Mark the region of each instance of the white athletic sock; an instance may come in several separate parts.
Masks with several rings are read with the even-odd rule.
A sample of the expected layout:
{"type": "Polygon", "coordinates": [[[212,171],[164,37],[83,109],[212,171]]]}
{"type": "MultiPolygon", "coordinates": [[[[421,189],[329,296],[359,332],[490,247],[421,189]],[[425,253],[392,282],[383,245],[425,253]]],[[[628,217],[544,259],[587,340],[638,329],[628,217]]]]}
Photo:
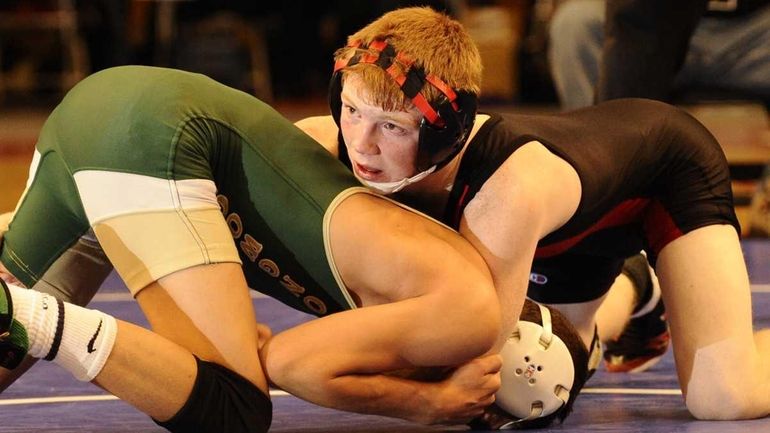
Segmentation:
{"type": "Polygon", "coordinates": [[[59,301],[52,296],[35,291],[8,285],[13,299],[14,318],[26,328],[30,344],[28,355],[53,361],[70,372],[78,379],[84,381],[91,381],[99,374],[112,350],[117,332],[117,322],[113,317],[96,310],[92,310],[59,301]]]}

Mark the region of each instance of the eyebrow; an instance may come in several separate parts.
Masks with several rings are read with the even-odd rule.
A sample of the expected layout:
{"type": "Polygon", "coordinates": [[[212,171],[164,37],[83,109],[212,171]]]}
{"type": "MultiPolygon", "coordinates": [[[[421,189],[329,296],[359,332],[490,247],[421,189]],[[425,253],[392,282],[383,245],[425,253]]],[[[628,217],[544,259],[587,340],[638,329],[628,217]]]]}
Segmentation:
{"type": "MultiPolygon", "coordinates": [[[[381,111],[376,117],[377,120],[388,120],[396,123],[409,125],[410,126],[419,126],[419,120],[413,118],[408,112],[400,111],[381,111]]],[[[341,93],[341,98],[343,103],[347,103],[356,106],[359,101],[351,101],[352,98],[361,99],[354,96],[350,96],[343,90],[341,93]]],[[[370,104],[364,101],[365,104],[372,105],[370,104]]]]}

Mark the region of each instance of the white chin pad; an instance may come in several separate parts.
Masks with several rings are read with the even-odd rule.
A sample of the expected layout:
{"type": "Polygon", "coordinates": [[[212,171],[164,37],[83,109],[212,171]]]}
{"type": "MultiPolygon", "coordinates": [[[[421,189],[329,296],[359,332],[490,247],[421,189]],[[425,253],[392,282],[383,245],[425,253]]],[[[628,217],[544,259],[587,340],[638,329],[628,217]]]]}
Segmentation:
{"type": "Polygon", "coordinates": [[[435,171],[436,167],[435,165],[430,168],[411,177],[405,178],[399,181],[387,182],[374,182],[365,180],[359,177],[354,170],[354,174],[358,179],[358,180],[368,187],[375,190],[381,194],[385,194],[386,195],[395,193],[410,185],[420,181],[435,171]]]}
{"type": "Polygon", "coordinates": [[[517,329],[508,339],[503,346],[500,353],[503,359],[501,374],[502,383],[500,389],[496,394],[496,404],[511,415],[523,419],[531,419],[547,416],[559,410],[569,399],[569,393],[574,383],[574,367],[572,358],[568,349],[564,342],[552,332],[550,313],[545,307],[540,306],[544,326],[528,321],[519,321],[517,329]]]}

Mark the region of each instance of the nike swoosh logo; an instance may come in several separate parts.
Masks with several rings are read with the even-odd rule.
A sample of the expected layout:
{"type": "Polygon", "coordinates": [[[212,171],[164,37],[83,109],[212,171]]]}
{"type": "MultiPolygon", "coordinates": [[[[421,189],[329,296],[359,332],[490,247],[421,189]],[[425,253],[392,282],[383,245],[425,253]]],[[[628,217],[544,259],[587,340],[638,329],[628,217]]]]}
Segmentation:
{"type": "Polygon", "coordinates": [[[88,353],[92,353],[96,351],[94,347],[95,342],[100,332],[102,325],[102,320],[101,318],[99,324],[95,333],[90,340],[87,346],[87,349],[88,353]]]}

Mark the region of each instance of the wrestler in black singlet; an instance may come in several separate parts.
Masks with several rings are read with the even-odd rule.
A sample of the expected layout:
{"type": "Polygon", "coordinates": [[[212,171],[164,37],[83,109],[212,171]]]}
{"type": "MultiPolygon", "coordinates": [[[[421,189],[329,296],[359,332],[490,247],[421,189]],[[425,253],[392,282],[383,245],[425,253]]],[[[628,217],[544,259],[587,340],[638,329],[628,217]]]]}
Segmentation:
{"type": "Polygon", "coordinates": [[[561,114],[535,115],[510,114],[493,116],[481,127],[464,154],[442,221],[457,229],[464,209],[487,180],[511,154],[524,144],[536,140],[572,165],[581,179],[582,197],[576,212],[568,222],[539,242],[531,274],[528,296],[537,301],[547,303],[567,303],[593,300],[605,294],[621,269],[624,259],[645,249],[653,265],[657,254],[667,243],[687,232],[710,224],[731,224],[740,232],[734,209],[727,162],[717,141],[699,122],[681,110],[663,103],[640,99],[623,99],[561,114]]]}

